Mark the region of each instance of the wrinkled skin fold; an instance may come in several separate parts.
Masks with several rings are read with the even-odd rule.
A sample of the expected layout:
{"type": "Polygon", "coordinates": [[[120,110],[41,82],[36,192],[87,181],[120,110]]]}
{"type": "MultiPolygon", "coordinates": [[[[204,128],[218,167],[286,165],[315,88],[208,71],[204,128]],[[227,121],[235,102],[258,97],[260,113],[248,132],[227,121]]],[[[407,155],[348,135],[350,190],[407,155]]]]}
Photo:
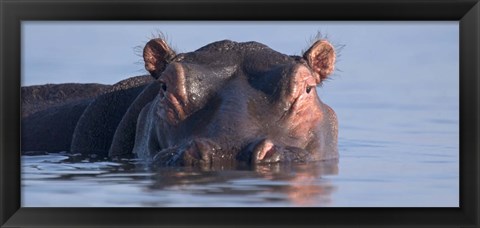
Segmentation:
{"type": "Polygon", "coordinates": [[[258,164],[317,161],[338,158],[337,144],[338,126],[335,112],[320,100],[316,88],[334,71],[335,53],[333,46],[326,40],[318,40],[301,56],[290,56],[277,52],[262,44],[255,42],[239,43],[227,40],[211,43],[193,52],[176,54],[163,39],[153,39],[145,45],[143,56],[146,70],[150,73],[149,80],[146,76],[132,83],[128,80],[98,94],[95,99],[75,99],[75,105],[64,105],[40,111],[24,118],[22,122],[22,129],[35,131],[34,135],[22,136],[22,150],[46,150],[59,147],[45,139],[41,147],[35,147],[35,136],[47,130],[35,127],[38,122],[44,121],[42,126],[55,126],[55,116],[64,117],[75,106],[77,126],[61,130],[63,135],[71,135],[71,142],[62,144],[63,149],[67,143],[70,151],[111,157],[134,156],[144,159],[155,166],[201,166],[205,167],[240,162],[258,164]]]}

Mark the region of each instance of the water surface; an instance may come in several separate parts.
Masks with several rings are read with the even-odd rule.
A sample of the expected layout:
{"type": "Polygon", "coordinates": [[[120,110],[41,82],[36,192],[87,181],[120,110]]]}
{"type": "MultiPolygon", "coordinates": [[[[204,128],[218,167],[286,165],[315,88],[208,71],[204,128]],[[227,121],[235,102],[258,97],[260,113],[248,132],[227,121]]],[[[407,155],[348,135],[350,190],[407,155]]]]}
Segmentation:
{"type": "Polygon", "coordinates": [[[457,207],[459,198],[458,129],[458,103],[447,94],[442,95],[422,93],[420,89],[409,95],[401,96],[397,95],[393,103],[387,95],[392,93],[391,89],[375,88],[382,96],[373,94],[366,98],[362,89],[349,89],[347,84],[344,89],[337,92],[319,88],[320,96],[329,93],[328,102],[336,111],[340,122],[339,147],[340,157],[338,161],[321,162],[293,165],[269,165],[253,167],[218,167],[208,170],[188,168],[165,168],[151,170],[138,160],[107,161],[87,159],[65,153],[48,153],[44,155],[22,156],[22,206],[84,207],[182,207],[186,206],[205,207],[281,207],[300,206],[323,207],[436,207],[457,207]],[[360,95],[364,98],[356,100],[360,95]]]}

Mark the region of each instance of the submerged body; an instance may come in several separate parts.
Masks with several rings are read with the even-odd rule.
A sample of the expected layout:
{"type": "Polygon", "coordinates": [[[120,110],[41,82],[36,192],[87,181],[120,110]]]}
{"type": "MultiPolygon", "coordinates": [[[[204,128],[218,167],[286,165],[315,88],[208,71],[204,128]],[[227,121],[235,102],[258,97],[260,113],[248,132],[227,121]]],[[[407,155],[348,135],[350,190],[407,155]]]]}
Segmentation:
{"type": "MultiPolygon", "coordinates": [[[[144,54],[145,66],[153,78],[139,85],[123,87],[101,95],[86,108],[72,133],[71,150],[83,153],[104,153],[111,157],[129,155],[134,155],[160,166],[176,165],[189,166],[202,166],[216,164],[227,164],[239,161],[255,163],[291,162],[316,161],[337,158],[337,120],[334,111],[320,100],[315,88],[334,70],[335,53],[331,44],[324,40],[317,41],[303,56],[290,56],[279,53],[262,44],[254,42],[239,43],[226,40],[212,43],[193,52],[177,54],[161,39],[153,39],[145,45],[144,54]]],[[[28,142],[22,142],[22,146],[28,146],[28,142]]]]}

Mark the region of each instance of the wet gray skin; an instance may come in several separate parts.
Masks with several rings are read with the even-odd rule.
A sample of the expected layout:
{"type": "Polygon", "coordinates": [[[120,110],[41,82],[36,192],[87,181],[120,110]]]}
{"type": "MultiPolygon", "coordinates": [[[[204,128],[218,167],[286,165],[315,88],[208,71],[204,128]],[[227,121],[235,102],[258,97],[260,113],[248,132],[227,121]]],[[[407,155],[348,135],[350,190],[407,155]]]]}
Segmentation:
{"type": "MultiPolygon", "coordinates": [[[[153,39],[147,43],[144,49],[145,67],[151,76],[137,77],[125,80],[93,94],[84,94],[63,99],[76,103],[49,101],[52,88],[60,88],[62,94],[80,94],[70,92],[86,85],[37,86],[34,91],[40,91],[42,102],[49,105],[30,107],[26,104],[22,108],[29,111],[22,120],[22,151],[41,150],[45,151],[66,150],[87,155],[115,157],[136,156],[144,159],[155,166],[227,166],[238,162],[252,164],[318,161],[337,158],[337,120],[334,111],[319,99],[316,89],[334,70],[335,50],[327,40],[318,40],[301,56],[291,56],[279,53],[262,44],[255,42],[239,43],[227,40],[211,43],[193,52],[177,54],[161,39],[153,39]],[[64,123],[74,123],[67,128],[64,123]],[[61,139],[54,135],[65,135],[61,139]]],[[[21,99],[31,100],[30,95],[26,94],[21,99]]],[[[33,100],[39,99],[37,93],[33,100]]]]}
{"type": "Polygon", "coordinates": [[[226,40],[212,43],[193,52],[176,55],[162,39],[155,39],[148,42],[144,50],[144,57],[146,68],[157,81],[161,88],[156,97],[143,108],[138,118],[137,128],[133,153],[158,165],[204,166],[242,161],[254,163],[297,162],[316,161],[337,158],[337,120],[334,111],[320,100],[315,89],[333,70],[335,59],[334,47],[324,40],[317,41],[302,57],[285,55],[277,52],[262,44],[254,42],[238,43],[226,40]]]}

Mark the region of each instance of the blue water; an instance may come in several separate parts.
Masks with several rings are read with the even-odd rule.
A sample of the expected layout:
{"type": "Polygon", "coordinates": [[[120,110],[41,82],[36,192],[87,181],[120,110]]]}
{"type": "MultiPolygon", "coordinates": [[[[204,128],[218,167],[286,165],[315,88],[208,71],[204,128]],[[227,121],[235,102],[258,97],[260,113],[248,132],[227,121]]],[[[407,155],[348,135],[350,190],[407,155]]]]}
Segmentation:
{"type": "MultiPolygon", "coordinates": [[[[429,87],[430,79],[418,80],[416,85],[408,87],[381,85],[362,85],[360,80],[346,81],[338,78],[318,90],[322,99],[336,110],[339,121],[339,160],[299,165],[275,165],[236,169],[199,170],[182,168],[169,168],[150,170],[137,160],[111,161],[92,161],[61,153],[33,156],[22,156],[22,206],[27,207],[166,207],[196,206],[201,207],[217,206],[236,207],[288,207],[292,206],[337,207],[459,207],[459,150],[458,85],[439,87],[429,87]]],[[[451,83],[450,79],[444,83],[451,83]]]]}

